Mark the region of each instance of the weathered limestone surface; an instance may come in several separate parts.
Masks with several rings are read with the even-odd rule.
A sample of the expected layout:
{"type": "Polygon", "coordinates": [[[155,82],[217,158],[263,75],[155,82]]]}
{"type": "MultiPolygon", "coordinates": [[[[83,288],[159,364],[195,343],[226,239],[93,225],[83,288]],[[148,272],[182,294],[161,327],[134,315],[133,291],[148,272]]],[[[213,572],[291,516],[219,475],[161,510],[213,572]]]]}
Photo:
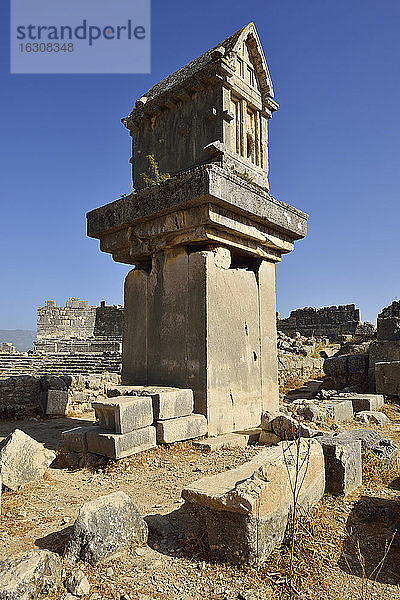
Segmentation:
{"type": "Polygon", "coordinates": [[[45,414],[49,416],[59,416],[67,414],[67,408],[69,399],[68,390],[49,390],[41,393],[40,396],[40,402],[43,408],[45,414]]]}
{"type": "Polygon", "coordinates": [[[86,427],[76,427],[72,429],[62,432],[62,444],[65,449],[74,452],[80,452],[84,453],[88,452],[86,437],[87,432],[93,431],[93,426],[88,426],[86,427]]]}
{"type": "Polygon", "coordinates": [[[128,433],[134,430],[146,427],[153,423],[153,406],[151,396],[125,396],[118,398],[105,400],[100,402],[98,401],[92,404],[100,427],[115,433],[124,434],[128,433]]]}
{"type": "Polygon", "coordinates": [[[157,443],[170,443],[202,437],[207,434],[207,420],[203,415],[197,414],[192,414],[190,416],[156,422],[157,443]]]}
{"type": "Polygon", "coordinates": [[[362,471],[361,440],[341,440],[337,437],[325,436],[320,436],[315,438],[323,448],[325,463],[326,491],[334,495],[346,495],[352,492],[362,484],[362,471]]]}
{"type": "MultiPolygon", "coordinates": [[[[275,546],[281,542],[288,522],[288,517],[293,500],[291,485],[294,481],[296,466],[296,454],[295,443],[282,442],[276,447],[266,448],[256,457],[238,468],[198,480],[183,490],[182,495],[186,502],[186,506],[198,523],[199,531],[206,534],[210,548],[223,560],[256,564],[263,562],[269,555],[275,546]]],[[[315,440],[302,440],[300,450],[300,474],[304,480],[299,495],[299,505],[304,507],[314,505],[322,496],[325,485],[324,460],[321,446],[315,440]]]]}
{"type": "Polygon", "coordinates": [[[94,427],[86,432],[87,451],[114,459],[120,459],[151,448],[156,445],[156,429],[152,426],[142,428],[123,434],[118,434],[107,432],[100,428],[94,427]]]}
{"type": "Polygon", "coordinates": [[[349,394],[347,395],[342,393],[339,397],[343,400],[350,400],[352,403],[354,412],[357,413],[363,411],[377,411],[381,409],[384,403],[383,395],[379,394],[349,394]]]}
{"type": "Polygon", "coordinates": [[[382,426],[386,425],[390,423],[390,419],[383,413],[378,411],[373,411],[363,410],[365,411],[358,412],[355,417],[356,420],[366,424],[370,423],[382,426]]]}
{"type": "Polygon", "coordinates": [[[108,397],[127,396],[142,396],[144,395],[152,397],[154,418],[156,420],[163,420],[187,416],[193,412],[194,406],[193,391],[190,389],[183,389],[170,387],[154,386],[116,386],[108,389],[107,393],[108,397]]]}
{"type": "Polygon", "coordinates": [[[375,365],[376,391],[389,396],[400,396],[400,360],[387,362],[377,362],[375,365]]]}
{"type": "Polygon", "coordinates": [[[34,600],[37,598],[47,596],[50,591],[58,585],[61,578],[61,560],[59,556],[47,550],[42,550],[37,549],[20,553],[4,560],[0,561],[0,600],[34,600]]]}
{"type": "Polygon", "coordinates": [[[24,485],[43,476],[43,475],[56,456],[54,452],[45,448],[44,446],[20,430],[16,429],[0,443],[0,475],[2,480],[2,484],[12,490],[16,491],[24,485]]]}
{"type": "Polygon", "coordinates": [[[86,503],[81,507],[77,518],[74,524],[70,539],[66,547],[64,556],[67,560],[74,561],[82,560],[93,565],[110,558],[126,550],[133,543],[140,545],[146,544],[148,532],[147,525],[133,502],[124,492],[116,492],[86,503]]]}

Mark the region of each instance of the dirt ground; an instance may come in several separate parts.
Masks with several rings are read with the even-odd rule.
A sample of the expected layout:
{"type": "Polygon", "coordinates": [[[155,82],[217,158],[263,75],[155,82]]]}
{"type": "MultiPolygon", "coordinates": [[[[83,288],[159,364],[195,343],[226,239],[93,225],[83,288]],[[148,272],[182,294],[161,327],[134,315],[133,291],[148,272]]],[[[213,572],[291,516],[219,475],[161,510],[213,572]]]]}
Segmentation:
{"type": "MultiPolygon", "coordinates": [[[[295,576],[287,588],[288,550],[285,546],[275,551],[266,565],[259,569],[221,564],[209,557],[199,541],[184,547],[166,531],[151,534],[146,548],[133,548],[125,554],[94,568],[81,564],[91,584],[90,599],[95,600],[189,600],[280,599],[289,597],[314,600],[364,600],[400,599],[400,544],[396,532],[400,519],[399,494],[400,487],[397,473],[386,474],[376,471],[366,473],[366,484],[347,498],[334,498],[326,495],[316,508],[300,520],[294,564],[295,576]],[[390,541],[391,545],[381,569],[369,577],[381,560],[390,541]],[[364,562],[365,576],[360,565],[364,562]]],[[[40,547],[61,553],[66,539],[80,507],[84,502],[120,489],[131,497],[143,515],[168,514],[181,506],[181,490],[187,484],[201,477],[238,466],[259,452],[261,447],[253,446],[242,449],[226,449],[212,452],[196,448],[191,442],[159,447],[130,458],[108,464],[97,470],[73,468],[51,468],[42,480],[30,483],[18,492],[3,490],[0,524],[0,558],[7,557],[19,551],[40,547]]],[[[0,439],[18,427],[53,450],[59,446],[61,431],[92,420],[92,414],[82,418],[0,423],[0,439]]],[[[377,429],[400,444],[400,411],[394,404],[384,408],[393,421],[388,427],[377,429]]],[[[61,599],[65,591],[61,586],[48,600],[61,599]]],[[[77,566],[64,564],[64,577],[77,566]]]]}

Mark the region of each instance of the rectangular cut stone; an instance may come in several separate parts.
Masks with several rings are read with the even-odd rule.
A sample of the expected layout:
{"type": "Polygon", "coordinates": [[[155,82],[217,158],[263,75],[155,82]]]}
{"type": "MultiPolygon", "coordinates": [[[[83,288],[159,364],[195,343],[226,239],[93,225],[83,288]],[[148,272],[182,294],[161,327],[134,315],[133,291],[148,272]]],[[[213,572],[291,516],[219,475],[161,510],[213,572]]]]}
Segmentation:
{"type": "Polygon", "coordinates": [[[203,436],[207,434],[207,420],[203,415],[197,414],[192,414],[192,415],[185,417],[163,421],[158,421],[156,425],[157,431],[157,443],[170,443],[192,439],[203,436]]]}
{"type": "Polygon", "coordinates": [[[154,420],[164,420],[187,416],[193,412],[194,406],[193,391],[190,389],[186,389],[170,387],[156,386],[116,386],[108,390],[108,396],[125,395],[136,395],[141,396],[146,395],[152,397],[153,406],[154,420]]]}
{"type": "Polygon", "coordinates": [[[330,400],[325,402],[321,405],[323,409],[326,413],[327,418],[331,420],[334,423],[338,423],[348,421],[353,418],[353,405],[351,399],[334,398],[330,398],[330,400]]]}
{"type": "Polygon", "coordinates": [[[229,434],[225,434],[214,437],[207,438],[203,440],[194,441],[194,445],[202,449],[207,449],[211,451],[219,450],[223,448],[229,448],[246,447],[248,443],[247,436],[234,433],[229,434]]]}
{"type": "Polygon", "coordinates": [[[62,432],[61,436],[62,440],[62,444],[65,449],[70,451],[77,452],[81,452],[85,453],[88,452],[87,444],[86,439],[86,435],[88,431],[92,431],[96,428],[93,426],[82,427],[78,427],[62,432]]]}
{"type": "Polygon", "coordinates": [[[363,411],[379,411],[382,407],[384,403],[383,395],[379,394],[351,394],[347,396],[341,394],[340,397],[343,400],[349,400],[352,402],[354,414],[363,411]]]}
{"type": "Polygon", "coordinates": [[[123,434],[115,434],[106,432],[100,428],[95,428],[86,435],[88,451],[97,454],[105,456],[114,459],[118,459],[130,456],[139,452],[152,448],[156,446],[156,431],[154,426],[149,426],[144,428],[133,431],[123,434]]]}
{"type": "Polygon", "coordinates": [[[99,402],[97,401],[92,403],[97,418],[100,426],[104,429],[109,430],[115,433],[123,434],[146,427],[152,424],[154,420],[152,399],[148,396],[124,396],[99,402]]]}
{"type": "MultiPolygon", "coordinates": [[[[282,442],[277,446],[264,449],[250,461],[241,466],[219,474],[205,477],[191,484],[181,492],[188,509],[197,521],[200,535],[205,535],[211,550],[227,562],[258,564],[264,562],[275,547],[282,541],[287,525],[293,501],[291,487],[296,475],[296,442],[282,442]]],[[[325,484],[324,458],[321,446],[314,440],[300,440],[300,460],[298,470],[302,484],[299,490],[298,502],[300,507],[308,507],[317,503],[323,495],[325,484]]]]}
{"type": "Polygon", "coordinates": [[[51,390],[51,389],[45,392],[41,392],[40,397],[40,402],[46,415],[51,416],[58,416],[65,415],[67,411],[68,400],[69,398],[67,390],[51,390]]]}
{"type": "Polygon", "coordinates": [[[333,437],[316,437],[316,439],[321,445],[323,449],[325,462],[326,491],[336,496],[349,494],[359,487],[362,483],[362,471],[361,440],[356,440],[352,441],[340,440],[333,437]]]}
{"type": "Polygon", "coordinates": [[[376,362],[375,367],[376,391],[389,396],[400,396],[400,361],[389,361],[387,362],[376,362]]]}

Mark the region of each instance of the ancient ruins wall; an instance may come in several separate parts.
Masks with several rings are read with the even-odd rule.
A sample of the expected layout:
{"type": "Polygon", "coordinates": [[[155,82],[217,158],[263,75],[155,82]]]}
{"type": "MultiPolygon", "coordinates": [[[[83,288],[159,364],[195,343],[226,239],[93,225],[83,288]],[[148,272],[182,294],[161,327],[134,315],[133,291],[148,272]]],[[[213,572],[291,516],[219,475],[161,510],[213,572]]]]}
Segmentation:
{"type": "MultiPolygon", "coordinates": [[[[60,349],[51,350],[46,344],[50,340],[52,344],[57,340],[87,340],[100,337],[105,343],[109,340],[122,339],[123,323],[123,307],[115,305],[107,306],[104,301],[98,306],[89,306],[87,301],[71,297],[66,303],[66,307],[57,307],[54,301],[47,300],[44,307],[37,307],[37,349],[45,351],[60,351],[60,349]]],[[[85,349],[76,351],[95,351],[95,348],[85,347],[85,349]]],[[[115,347],[109,349],[105,346],[103,351],[115,351],[115,347]]]]}
{"type": "Polygon", "coordinates": [[[297,332],[306,337],[326,337],[332,340],[336,340],[343,335],[354,335],[358,326],[360,325],[360,312],[353,304],[348,305],[318,308],[308,307],[292,311],[287,319],[277,319],[277,329],[288,335],[293,335],[297,332]]]}
{"type": "Polygon", "coordinates": [[[22,418],[27,418],[41,414],[40,396],[41,392],[51,389],[68,390],[68,401],[67,414],[72,415],[91,410],[91,402],[106,398],[106,387],[120,383],[120,375],[113,373],[104,373],[99,375],[53,376],[37,376],[25,375],[13,377],[0,381],[0,420],[6,420],[22,418]]]}

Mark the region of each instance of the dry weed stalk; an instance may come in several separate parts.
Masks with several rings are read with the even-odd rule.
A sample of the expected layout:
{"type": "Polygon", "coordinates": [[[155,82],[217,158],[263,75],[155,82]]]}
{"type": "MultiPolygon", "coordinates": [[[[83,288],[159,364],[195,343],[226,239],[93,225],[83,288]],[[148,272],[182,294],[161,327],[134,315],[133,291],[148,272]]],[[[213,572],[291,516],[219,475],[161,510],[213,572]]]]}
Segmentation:
{"type": "Polygon", "coordinates": [[[298,517],[300,508],[299,503],[299,498],[308,470],[310,458],[310,439],[307,444],[306,452],[302,454],[301,450],[302,446],[302,440],[306,439],[300,437],[300,422],[297,429],[292,432],[293,441],[287,442],[287,446],[283,451],[283,456],[288,476],[292,497],[292,503],[288,526],[290,556],[288,573],[286,575],[286,581],[288,586],[297,593],[294,583],[294,561],[297,533],[298,517]],[[291,467],[294,463],[294,473],[292,478],[291,467]]]}

